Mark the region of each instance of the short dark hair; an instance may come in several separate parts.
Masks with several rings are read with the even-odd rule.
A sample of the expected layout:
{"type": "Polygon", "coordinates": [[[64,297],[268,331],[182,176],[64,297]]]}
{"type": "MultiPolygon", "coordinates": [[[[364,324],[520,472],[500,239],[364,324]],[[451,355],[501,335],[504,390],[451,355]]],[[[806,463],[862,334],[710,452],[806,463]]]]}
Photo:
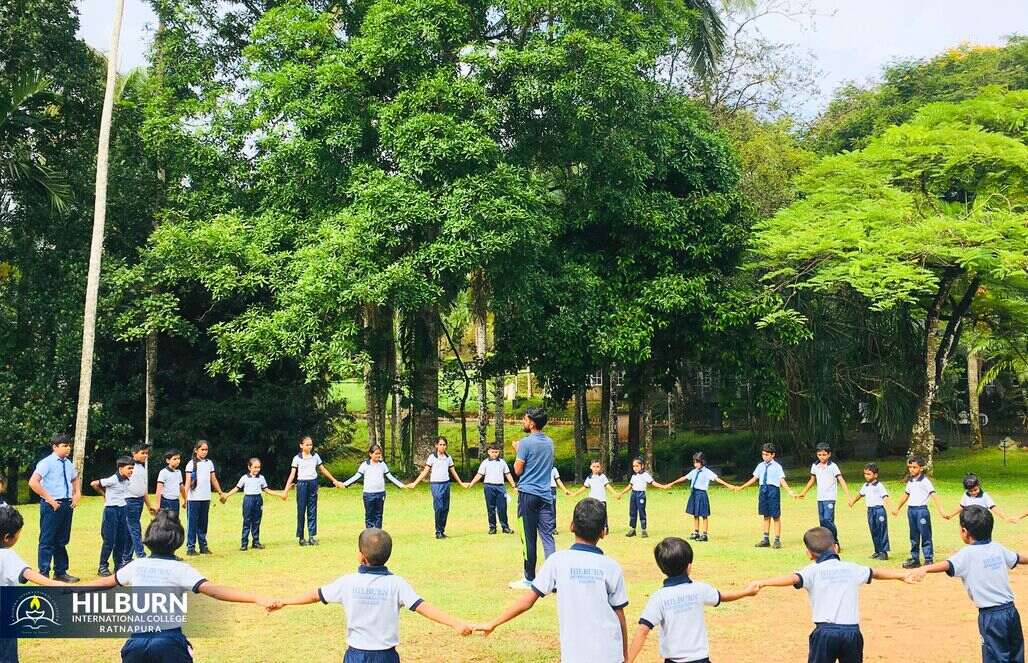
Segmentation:
{"type": "Polygon", "coordinates": [[[981,483],[979,478],[976,474],[972,473],[967,473],[963,479],[963,486],[965,490],[970,490],[975,487],[981,487],[981,483]]]}
{"type": "Polygon", "coordinates": [[[487,448],[487,450],[491,450],[500,451],[501,449],[500,445],[496,443],[491,443],[487,448]]]}
{"type": "Polygon", "coordinates": [[[864,469],[871,472],[876,475],[880,474],[880,470],[878,464],[875,462],[870,462],[864,465],[864,469]]]}
{"type": "Polygon", "coordinates": [[[5,539],[16,535],[20,532],[24,525],[24,521],[23,517],[18,510],[13,507],[8,506],[6,507],[0,507],[0,544],[5,539]]]}
{"type": "Polygon", "coordinates": [[[646,466],[646,462],[645,458],[641,456],[638,456],[632,459],[633,464],[634,463],[636,462],[640,463],[644,468],[646,466]]]}
{"type": "Polygon", "coordinates": [[[392,548],[392,542],[391,537],[385,530],[378,528],[366,528],[360,534],[358,540],[358,547],[361,553],[366,559],[371,566],[383,566],[390,559],[392,548]]]}
{"type": "Polygon", "coordinates": [[[543,407],[533,407],[527,409],[525,414],[535,425],[538,430],[542,430],[548,422],[548,415],[543,407]]]}
{"type": "Polygon", "coordinates": [[[830,444],[826,442],[820,442],[815,446],[815,451],[824,451],[829,453],[833,452],[830,444]]]}
{"type": "Polygon", "coordinates": [[[135,461],[129,456],[121,456],[117,458],[116,463],[119,468],[126,466],[135,466],[135,461]]]}
{"type": "Polygon", "coordinates": [[[977,541],[981,541],[991,539],[994,525],[994,518],[990,510],[982,506],[976,505],[963,508],[959,519],[961,528],[967,531],[971,538],[977,541]]]}
{"type": "Polygon", "coordinates": [[[812,553],[816,555],[820,555],[832,549],[835,543],[834,537],[831,531],[824,527],[815,527],[806,531],[803,537],[803,541],[806,548],[812,553]]]}
{"type": "Polygon", "coordinates": [[[260,459],[257,457],[252,457],[248,459],[247,463],[247,467],[248,467],[252,466],[254,462],[260,462],[260,459]]]}
{"type": "Polygon", "coordinates": [[[596,543],[600,538],[606,526],[606,506],[601,502],[593,498],[587,498],[580,501],[576,506],[573,513],[573,523],[576,536],[591,543],[596,543]]]}
{"type": "Polygon", "coordinates": [[[185,534],[177,512],[169,509],[160,509],[146,528],[143,543],[154,553],[160,555],[171,555],[184,544],[185,534]]]}
{"type": "Polygon", "coordinates": [[[926,462],[923,456],[918,454],[914,454],[908,457],[907,464],[916,464],[922,467],[925,467],[926,462]]]}
{"type": "Polygon", "coordinates": [[[688,542],[678,537],[667,537],[655,546],[654,555],[656,562],[661,571],[668,577],[685,575],[688,567],[693,562],[693,550],[688,542]]]}
{"type": "Polygon", "coordinates": [[[72,438],[68,434],[64,433],[59,433],[52,436],[50,441],[51,447],[60,445],[65,444],[72,445],[72,438]]]}
{"type": "Polygon", "coordinates": [[[182,453],[177,450],[172,449],[166,451],[164,455],[164,460],[167,461],[176,456],[181,457],[182,453]]]}
{"type": "Polygon", "coordinates": [[[151,448],[151,445],[145,442],[138,442],[131,447],[131,452],[133,455],[141,451],[148,450],[151,448]]]}
{"type": "Polygon", "coordinates": [[[699,462],[705,466],[707,462],[707,459],[705,453],[701,451],[699,451],[693,454],[692,459],[695,462],[699,462]]]}
{"type": "Polygon", "coordinates": [[[777,454],[777,450],[776,446],[772,443],[764,443],[761,448],[761,452],[766,452],[772,454],[777,454]]]}
{"type": "Polygon", "coordinates": [[[592,459],[591,459],[589,464],[591,465],[594,464],[600,464],[602,467],[602,463],[600,459],[596,458],[592,459]]]}

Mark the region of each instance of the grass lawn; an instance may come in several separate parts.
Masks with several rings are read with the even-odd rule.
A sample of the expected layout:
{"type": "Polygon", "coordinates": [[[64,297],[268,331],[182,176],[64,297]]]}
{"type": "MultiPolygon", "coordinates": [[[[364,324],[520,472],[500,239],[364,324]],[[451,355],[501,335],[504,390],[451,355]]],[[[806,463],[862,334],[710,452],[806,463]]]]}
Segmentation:
{"type": "MultiPolygon", "coordinates": [[[[433,539],[431,500],[426,486],[412,492],[389,487],[384,523],[395,539],[390,569],[406,577],[425,599],[471,621],[488,620],[516,595],[505,586],[521,572],[519,536],[487,536],[481,488],[455,489],[447,541],[433,539]]],[[[319,500],[321,546],[300,548],[294,539],[295,503],[268,499],[261,534],[267,550],[239,552],[240,496],[211,510],[210,542],[215,555],[189,559],[210,580],[277,596],[303,593],[356,568],[356,538],[364,523],[359,485],[346,490],[323,489],[319,500]]],[[[917,586],[877,581],[862,591],[866,660],[953,663],[980,660],[975,609],[957,581],[940,574],[917,586]]],[[[221,604],[214,635],[192,637],[197,661],[304,662],[339,661],[345,648],[344,616],[339,606],[311,605],[265,615],[258,607],[221,604]]],[[[784,550],[754,549],[760,531],[755,488],[739,494],[712,487],[711,543],[697,544],[693,576],[725,589],[753,579],[794,571],[807,563],[800,538],[805,528],[818,524],[813,494],[803,501],[783,499],[784,550]]],[[[807,636],[812,626],[805,591],[765,589],[760,596],[707,610],[713,661],[805,661],[807,636]]],[[[406,661],[475,661],[538,662],[558,660],[556,598],[548,597],[525,615],[488,637],[460,638],[447,629],[408,612],[402,617],[400,653],[406,661]]],[[[666,535],[686,536],[692,527],[682,510],[688,493],[680,487],[672,491],[652,491],[649,502],[650,540],[624,538],[628,500],[610,503],[612,535],[599,545],[624,566],[631,602],[626,610],[631,634],[648,596],[663,580],[652,559],[652,546],[666,535]]],[[[958,504],[962,473],[977,470],[985,487],[1008,514],[1028,510],[1028,454],[1014,451],[1003,468],[1001,452],[950,450],[937,463],[935,483],[948,509],[958,504]]],[[[122,640],[22,641],[22,661],[68,661],[116,661],[122,640]]],[[[72,572],[93,579],[99,546],[101,498],[85,498],[76,515],[71,547],[72,572]]],[[[840,503],[838,519],[844,558],[867,563],[871,548],[863,506],[848,509],[840,503]]],[[[937,558],[944,559],[960,547],[957,522],[942,520],[933,512],[937,558]]],[[[28,523],[15,550],[27,561],[34,562],[38,525],[35,506],[22,506],[28,523]]],[[[905,516],[889,519],[893,556],[885,565],[898,568],[908,551],[905,516]]],[[[1028,549],[1028,521],[1020,525],[998,523],[995,538],[1011,548],[1028,549]]],[[[896,499],[901,495],[902,460],[886,459],[882,476],[896,499]]],[[[561,495],[558,505],[559,549],[572,543],[567,530],[572,500],[561,495]]],[[[1015,591],[1022,600],[1028,595],[1028,574],[1018,569],[1012,573],[1015,591]]],[[[842,467],[853,491],[859,488],[861,463],[846,463],[842,467]]],[[[642,660],[658,661],[656,634],[652,636],[642,660]]],[[[803,468],[789,473],[790,484],[801,487],[807,478],[803,468]]],[[[238,475],[223,472],[225,485],[238,475]]]]}

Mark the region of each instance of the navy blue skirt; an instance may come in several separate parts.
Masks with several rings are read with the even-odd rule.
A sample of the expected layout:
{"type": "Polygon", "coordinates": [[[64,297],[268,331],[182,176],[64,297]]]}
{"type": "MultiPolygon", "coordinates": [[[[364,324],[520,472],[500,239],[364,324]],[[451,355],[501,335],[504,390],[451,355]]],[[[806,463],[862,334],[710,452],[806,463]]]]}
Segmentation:
{"type": "Polygon", "coordinates": [[[709,517],[711,512],[709,498],[707,491],[693,488],[690,493],[686,507],[686,512],[691,515],[698,517],[709,517]]]}

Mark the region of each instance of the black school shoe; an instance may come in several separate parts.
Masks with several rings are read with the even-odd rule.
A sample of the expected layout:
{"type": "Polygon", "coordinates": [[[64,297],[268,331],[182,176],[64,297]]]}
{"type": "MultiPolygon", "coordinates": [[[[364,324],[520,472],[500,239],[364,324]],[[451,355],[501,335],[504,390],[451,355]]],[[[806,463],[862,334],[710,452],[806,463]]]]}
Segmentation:
{"type": "Polygon", "coordinates": [[[438,532],[435,534],[436,539],[445,539],[448,537],[444,534],[446,533],[438,532]]]}
{"type": "Polygon", "coordinates": [[[79,582],[80,579],[67,573],[63,573],[61,574],[55,574],[53,579],[62,582],[69,584],[73,584],[79,582]]]}
{"type": "Polygon", "coordinates": [[[318,538],[311,536],[308,541],[308,545],[314,546],[319,544],[318,538]]]}
{"type": "Polygon", "coordinates": [[[309,545],[307,540],[300,538],[299,541],[299,545],[301,546],[305,546],[309,545]]]}
{"type": "Polygon", "coordinates": [[[203,555],[210,555],[214,553],[208,548],[203,548],[198,552],[203,555]]]}
{"type": "Polygon", "coordinates": [[[488,534],[493,535],[497,534],[497,529],[494,527],[490,527],[488,531],[488,534]]]}
{"type": "MultiPolygon", "coordinates": [[[[501,531],[505,534],[513,534],[513,530],[511,528],[507,527],[503,527],[501,531]]],[[[554,535],[558,532],[554,531],[554,535]]]]}
{"type": "Polygon", "coordinates": [[[110,570],[106,567],[99,567],[96,574],[100,577],[109,577],[112,575],[110,570]]]}
{"type": "Polygon", "coordinates": [[[189,556],[196,556],[198,553],[194,550],[190,550],[187,550],[186,555],[189,556]]]}
{"type": "Polygon", "coordinates": [[[710,539],[708,539],[708,535],[706,533],[699,535],[696,540],[700,542],[706,542],[710,539]]]}
{"type": "Polygon", "coordinates": [[[902,564],[902,568],[907,569],[911,569],[918,568],[922,565],[918,559],[909,558],[902,564]]]}
{"type": "Polygon", "coordinates": [[[251,547],[254,549],[261,550],[266,549],[264,545],[258,542],[254,542],[251,547]]]}
{"type": "Polygon", "coordinates": [[[753,547],[762,548],[766,548],[771,546],[769,539],[765,538],[764,538],[753,547]]]}
{"type": "Polygon", "coordinates": [[[634,529],[629,529],[627,533],[624,535],[627,537],[632,537],[636,536],[636,530],[634,529]]]}

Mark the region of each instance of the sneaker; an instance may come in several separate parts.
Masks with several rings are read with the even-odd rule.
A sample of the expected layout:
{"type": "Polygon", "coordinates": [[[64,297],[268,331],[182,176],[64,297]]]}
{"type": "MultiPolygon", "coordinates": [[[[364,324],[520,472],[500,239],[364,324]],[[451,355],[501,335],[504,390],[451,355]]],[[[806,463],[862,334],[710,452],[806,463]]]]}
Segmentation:
{"type": "MultiPolygon", "coordinates": [[[[507,527],[503,527],[501,531],[505,534],[513,534],[513,530],[511,528],[507,527]]],[[[558,532],[554,531],[554,535],[558,532]]]]}
{"type": "Polygon", "coordinates": [[[55,574],[53,578],[55,580],[69,584],[73,584],[79,582],[80,579],[65,572],[60,574],[55,574]]]}
{"type": "Polygon", "coordinates": [[[494,527],[490,527],[488,531],[488,534],[493,535],[497,534],[497,529],[494,527]]]}
{"type": "Polygon", "coordinates": [[[872,559],[880,559],[880,554],[876,552],[877,553],[873,553],[870,557],[872,559]]]}
{"type": "Polygon", "coordinates": [[[186,551],[187,556],[196,556],[198,553],[194,550],[190,550],[192,549],[186,551]]]}
{"type": "Polygon", "coordinates": [[[109,568],[103,567],[99,567],[96,574],[100,577],[107,577],[111,576],[111,572],[109,568]]]}
{"type": "Polygon", "coordinates": [[[307,540],[300,538],[299,541],[299,545],[302,546],[307,546],[308,544],[307,540]]]}
{"type": "Polygon", "coordinates": [[[436,539],[443,539],[447,538],[445,534],[446,533],[438,532],[435,534],[436,539]]]}
{"type": "Polygon", "coordinates": [[[708,535],[706,533],[699,535],[699,536],[696,540],[699,542],[707,542],[708,540],[708,535]]]}
{"type": "Polygon", "coordinates": [[[634,529],[629,529],[627,533],[624,535],[627,537],[632,537],[636,536],[636,530],[634,529]]]}
{"type": "Polygon", "coordinates": [[[198,552],[203,555],[209,555],[213,554],[211,550],[208,548],[203,548],[198,552]]]}
{"type": "Polygon", "coordinates": [[[256,549],[260,550],[265,549],[264,545],[258,542],[254,542],[251,547],[254,549],[256,549]]]}
{"type": "Polygon", "coordinates": [[[932,558],[925,558],[924,562],[926,566],[927,565],[930,565],[934,563],[934,559],[932,558]]]}
{"type": "Polygon", "coordinates": [[[699,540],[700,535],[698,531],[695,531],[689,535],[688,539],[691,540],[699,540]]]}
{"type": "Polygon", "coordinates": [[[883,561],[889,559],[888,553],[886,552],[882,552],[878,554],[878,559],[883,561]]]}
{"type": "Polygon", "coordinates": [[[311,536],[308,541],[308,545],[315,546],[319,544],[318,538],[311,536]]]}
{"type": "Polygon", "coordinates": [[[648,534],[646,530],[644,528],[641,532],[641,538],[648,538],[648,534]]]}
{"type": "Polygon", "coordinates": [[[248,548],[247,544],[242,544],[240,547],[240,551],[247,551],[248,549],[248,548]]]}
{"type": "Polygon", "coordinates": [[[771,547],[775,549],[780,549],[782,548],[782,544],[780,540],[776,538],[774,542],[771,547]]]}
{"type": "Polygon", "coordinates": [[[753,547],[762,548],[763,548],[772,547],[768,538],[764,538],[753,547]]]}
{"type": "Polygon", "coordinates": [[[528,589],[532,588],[532,583],[526,579],[522,578],[510,582],[507,586],[511,589],[528,589]]]}
{"type": "Polygon", "coordinates": [[[922,565],[918,559],[909,558],[902,564],[902,568],[907,569],[911,569],[918,568],[922,565]]]}

